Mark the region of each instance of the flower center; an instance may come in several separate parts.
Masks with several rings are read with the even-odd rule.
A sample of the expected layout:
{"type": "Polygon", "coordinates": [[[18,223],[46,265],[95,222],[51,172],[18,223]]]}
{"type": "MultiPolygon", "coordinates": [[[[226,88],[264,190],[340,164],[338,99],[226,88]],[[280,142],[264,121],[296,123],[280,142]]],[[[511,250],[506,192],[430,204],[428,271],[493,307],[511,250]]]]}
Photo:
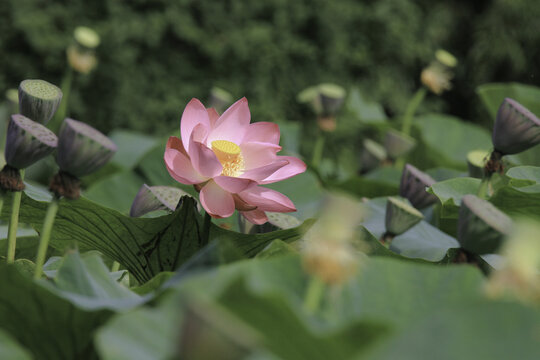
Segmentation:
{"type": "Polygon", "coordinates": [[[223,167],[222,175],[234,177],[238,176],[242,173],[244,166],[244,160],[241,151],[240,147],[236,144],[232,142],[225,140],[216,140],[211,143],[213,152],[221,163],[223,167]]]}

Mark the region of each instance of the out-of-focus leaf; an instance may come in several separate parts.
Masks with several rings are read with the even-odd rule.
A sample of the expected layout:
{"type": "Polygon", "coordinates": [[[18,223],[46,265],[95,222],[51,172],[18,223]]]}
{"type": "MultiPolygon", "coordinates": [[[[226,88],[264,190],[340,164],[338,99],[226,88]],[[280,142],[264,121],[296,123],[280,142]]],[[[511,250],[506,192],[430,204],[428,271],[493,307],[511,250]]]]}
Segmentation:
{"type": "Polygon", "coordinates": [[[81,257],[77,252],[70,252],[63,259],[54,279],[54,289],[56,293],[68,299],[82,309],[91,310],[109,309],[116,311],[130,309],[144,302],[144,299],[117,282],[112,276],[99,255],[95,253],[89,253],[85,254],[81,257]]]}
{"type": "Polygon", "coordinates": [[[447,218],[457,219],[459,214],[459,209],[462,197],[467,194],[477,194],[481,181],[480,179],[465,177],[455,178],[435,183],[427,191],[438,197],[442,205],[441,216],[447,218]]]}
{"type": "Polygon", "coordinates": [[[161,272],[156,276],[142,285],[137,287],[131,288],[132,291],[140,295],[147,294],[157,290],[175,274],[174,272],[161,272]]]}
{"type": "Polygon", "coordinates": [[[119,211],[124,214],[128,214],[134,199],[143,183],[144,183],[143,179],[131,171],[124,171],[103,179],[93,184],[89,189],[84,192],[85,197],[99,204],[119,211]]]}
{"type": "MultiPolygon", "coordinates": [[[[390,249],[406,257],[415,258],[419,258],[430,261],[439,261],[445,257],[449,249],[460,247],[458,241],[425,221],[422,221],[404,233],[395,237],[391,244],[390,249]]],[[[369,209],[369,214],[363,225],[377,238],[380,238],[386,229],[384,224],[386,204],[386,198],[371,199],[367,204],[369,209]]]]}
{"type": "Polygon", "coordinates": [[[297,250],[290,245],[278,239],[268,244],[263,250],[256,255],[256,258],[260,258],[264,259],[279,256],[288,255],[292,253],[297,253],[297,250]]]}
{"type": "Polygon", "coordinates": [[[361,93],[358,88],[352,88],[348,97],[346,105],[347,109],[355,114],[358,119],[365,123],[384,123],[387,119],[387,117],[382,106],[376,102],[367,100],[361,93]]]}
{"type": "Polygon", "coordinates": [[[144,154],[157,145],[157,139],[143,134],[126,130],[114,130],[109,136],[113,142],[117,145],[118,149],[111,161],[112,163],[116,164],[125,169],[132,169],[137,164],[144,154]]]}
{"type": "Polygon", "coordinates": [[[362,197],[373,198],[382,196],[397,195],[399,191],[399,184],[396,184],[395,181],[389,181],[370,179],[360,176],[354,176],[354,177],[331,186],[339,190],[345,191],[357,197],[362,197]]]}
{"type": "Polygon", "coordinates": [[[530,166],[519,166],[511,168],[507,171],[505,175],[510,178],[510,185],[514,187],[521,187],[540,183],[540,167],[530,166]]]}
{"type": "Polygon", "coordinates": [[[467,170],[466,157],[470,151],[478,149],[487,149],[492,148],[491,137],[488,131],[476,125],[462,121],[458,118],[452,116],[440,114],[426,114],[414,119],[414,124],[420,132],[423,143],[428,149],[416,149],[424,153],[423,155],[439,166],[446,166],[458,169],[467,170]]]}
{"type": "Polygon", "coordinates": [[[91,358],[95,355],[92,336],[93,332],[106,321],[111,314],[110,310],[102,310],[91,312],[83,310],[59,295],[50,286],[44,287],[30,278],[23,276],[15,266],[0,264],[0,282],[2,286],[0,293],[0,328],[10,333],[19,343],[30,351],[36,359],[74,359],[91,358]]]}
{"type": "Polygon", "coordinates": [[[464,306],[455,305],[437,308],[435,311],[425,312],[419,320],[410,322],[406,329],[394,333],[387,339],[379,344],[378,348],[366,358],[373,360],[390,360],[394,359],[413,360],[428,358],[445,360],[460,359],[486,359],[497,360],[516,359],[533,360],[538,357],[538,334],[540,319],[540,313],[536,310],[519,304],[496,302],[474,302],[464,306]]]}
{"type": "Polygon", "coordinates": [[[518,216],[533,217],[540,220],[540,184],[536,184],[528,186],[516,188],[511,186],[505,186],[497,190],[489,200],[491,202],[498,208],[512,217],[518,216]]]}
{"type": "Polygon", "coordinates": [[[390,167],[380,167],[364,175],[365,179],[373,180],[393,185],[399,188],[400,182],[401,180],[402,170],[395,167],[390,167]]]}
{"type": "Polygon", "coordinates": [[[21,346],[14,338],[0,328],[0,359],[13,360],[30,360],[34,358],[31,353],[21,346]]]}
{"type": "Polygon", "coordinates": [[[508,97],[517,101],[537,115],[540,115],[540,104],[538,100],[540,97],[540,88],[534,86],[517,83],[492,83],[482,85],[477,88],[476,91],[493,121],[495,120],[498,110],[504,98],[508,97]]]}

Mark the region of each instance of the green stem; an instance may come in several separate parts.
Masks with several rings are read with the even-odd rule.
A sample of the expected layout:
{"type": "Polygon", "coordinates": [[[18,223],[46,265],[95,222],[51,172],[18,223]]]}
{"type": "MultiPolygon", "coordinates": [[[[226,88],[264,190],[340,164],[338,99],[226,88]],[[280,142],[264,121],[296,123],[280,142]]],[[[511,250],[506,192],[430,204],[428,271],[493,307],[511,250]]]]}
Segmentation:
{"type": "Polygon", "coordinates": [[[202,240],[202,245],[205,246],[209,243],[209,239],[211,222],[211,217],[206,211],[205,214],[203,225],[202,240]]]}
{"type": "MultiPolygon", "coordinates": [[[[409,102],[405,111],[403,118],[402,126],[401,131],[406,135],[410,135],[413,119],[417,109],[420,104],[421,104],[427,93],[427,89],[423,86],[419,88],[409,102]]],[[[395,167],[400,170],[405,164],[405,158],[402,156],[395,160],[395,167]]]]}
{"type": "MultiPolygon", "coordinates": [[[[12,198],[12,203],[11,216],[8,228],[8,238],[7,257],[6,259],[7,263],[13,263],[15,259],[15,255],[18,225],[20,205],[21,201],[22,193],[21,191],[15,191],[12,198]]],[[[20,171],[21,180],[24,180],[24,169],[20,171]]]]}
{"type": "Polygon", "coordinates": [[[410,135],[412,125],[412,121],[418,107],[422,102],[427,92],[426,88],[422,86],[422,87],[418,89],[408,104],[403,119],[402,127],[401,131],[406,135],[410,135]]]}
{"type": "Polygon", "coordinates": [[[484,176],[478,189],[477,195],[479,198],[486,199],[488,194],[489,183],[491,176],[484,176]]]}
{"type": "Polygon", "coordinates": [[[312,276],[309,283],[307,288],[306,293],[304,300],[304,307],[307,312],[311,314],[315,313],[319,306],[324,290],[325,285],[323,281],[317,276],[312,276]]]}
{"type": "Polygon", "coordinates": [[[36,264],[34,276],[35,279],[39,279],[41,277],[50,238],[55,218],[58,208],[58,203],[59,199],[54,196],[48,206],[44,221],[39,244],[38,251],[36,259],[36,264]]]}
{"type": "Polygon", "coordinates": [[[120,267],[120,263],[116,261],[114,261],[111,268],[111,272],[114,272],[119,271],[120,267]]]}
{"type": "Polygon", "coordinates": [[[319,168],[322,158],[324,148],[325,138],[324,134],[320,131],[313,150],[312,161],[312,166],[316,168],[319,168]]]}

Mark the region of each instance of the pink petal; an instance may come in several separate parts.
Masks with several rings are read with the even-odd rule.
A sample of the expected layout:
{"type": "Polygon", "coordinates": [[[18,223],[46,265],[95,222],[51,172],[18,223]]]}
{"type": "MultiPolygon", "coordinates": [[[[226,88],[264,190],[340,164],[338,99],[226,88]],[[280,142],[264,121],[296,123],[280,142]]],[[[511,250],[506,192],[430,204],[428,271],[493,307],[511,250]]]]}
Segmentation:
{"type": "Polygon", "coordinates": [[[286,160],[290,163],[284,166],[268,177],[261,181],[257,181],[261,184],[267,184],[272,183],[290,178],[301,173],[305,172],[307,167],[305,163],[301,160],[295,157],[289,156],[276,156],[277,160],[286,160]]]}
{"type": "Polygon", "coordinates": [[[211,129],[215,127],[216,121],[218,120],[219,116],[219,115],[215,109],[213,108],[208,108],[207,110],[209,118],[210,123],[210,127],[211,129]]]}
{"type": "Polygon", "coordinates": [[[171,176],[177,181],[184,184],[197,184],[206,181],[208,178],[201,176],[193,167],[189,158],[176,149],[170,148],[166,148],[164,156],[164,160],[168,171],[171,176]]]}
{"type": "Polygon", "coordinates": [[[249,204],[257,206],[258,210],[277,212],[292,212],[297,210],[290,199],[284,195],[274,190],[259,186],[248,189],[238,194],[242,200],[249,204]]]}
{"type": "Polygon", "coordinates": [[[223,218],[231,216],[235,210],[233,195],[224,190],[213,181],[211,180],[201,189],[200,196],[200,201],[205,210],[213,217],[218,218],[223,218]]]}
{"type": "Polygon", "coordinates": [[[242,143],[240,146],[244,162],[245,169],[248,170],[268,165],[276,161],[276,153],[280,151],[281,147],[277,145],[269,143],[250,142],[248,143],[242,143]]]}
{"type": "Polygon", "coordinates": [[[268,219],[264,211],[260,210],[256,210],[241,212],[241,213],[246,219],[252,223],[257,225],[261,225],[267,222],[269,220],[268,219]]]}
{"type": "Polygon", "coordinates": [[[228,192],[235,194],[243,191],[247,189],[252,186],[254,186],[257,184],[254,181],[246,178],[240,178],[225,176],[216,176],[213,180],[222,188],[228,192]]]}
{"type": "Polygon", "coordinates": [[[247,98],[242,98],[236,102],[223,113],[216,122],[214,127],[210,133],[207,140],[207,144],[211,144],[215,140],[225,140],[230,141],[238,145],[242,142],[243,137],[247,130],[250,122],[250,112],[248,106],[247,98]]]}
{"type": "Polygon", "coordinates": [[[257,122],[249,125],[245,135],[244,134],[243,142],[258,142],[269,143],[279,145],[280,135],[279,125],[269,122],[257,122]]]}
{"type": "Polygon", "coordinates": [[[257,182],[261,181],[267,178],[280,169],[290,163],[286,160],[279,160],[281,161],[276,161],[268,165],[260,167],[245,171],[240,177],[253,180],[257,182]]]}
{"type": "MultiPolygon", "coordinates": [[[[212,150],[205,145],[199,142],[194,141],[193,135],[190,140],[190,144],[189,155],[191,162],[193,166],[201,175],[212,178],[216,176],[220,175],[223,170],[222,166],[212,150]]],[[[192,135],[197,133],[198,130],[197,127],[193,130],[192,135]]]]}
{"type": "Polygon", "coordinates": [[[201,102],[197,99],[193,98],[187,105],[182,115],[181,122],[181,136],[183,145],[185,149],[189,152],[189,143],[193,130],[197,125],[202,124],[204,128],[209,129],[210,127],[210,122],[207,110],[201,102]]]}

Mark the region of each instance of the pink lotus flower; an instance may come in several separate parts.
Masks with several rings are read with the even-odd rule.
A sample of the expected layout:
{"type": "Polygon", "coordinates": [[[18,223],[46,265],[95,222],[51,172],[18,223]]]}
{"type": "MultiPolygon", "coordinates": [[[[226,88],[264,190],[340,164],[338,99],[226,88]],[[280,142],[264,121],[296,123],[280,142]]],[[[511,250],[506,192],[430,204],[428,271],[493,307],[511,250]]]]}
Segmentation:
{"type": "Polygon", "coordinates": [[[268,220],[264,211],[279,212],[294,212],[296,208],[290,199],[278,192],[258,185],[272,183],[292,177],[305,171],[307,166],[299,159],[289,156],[276,156],[281,149],[279,145],[280,132],[277,124],[266,122],[250,123],[250,113],[246,98],[242,98],[235,103],[220,116],[213,108],[207,109],[198,99],[192,99],[185,108],[181,120],[181,139],[173,136],[169,138],[164,155],[166,167],[173,178],[183,184],[193,184],[200,192],[200,201],[205,210],[213,217],[218,218],[230,217],[237,208],[251,223],[262,224],[268,220]]]}

